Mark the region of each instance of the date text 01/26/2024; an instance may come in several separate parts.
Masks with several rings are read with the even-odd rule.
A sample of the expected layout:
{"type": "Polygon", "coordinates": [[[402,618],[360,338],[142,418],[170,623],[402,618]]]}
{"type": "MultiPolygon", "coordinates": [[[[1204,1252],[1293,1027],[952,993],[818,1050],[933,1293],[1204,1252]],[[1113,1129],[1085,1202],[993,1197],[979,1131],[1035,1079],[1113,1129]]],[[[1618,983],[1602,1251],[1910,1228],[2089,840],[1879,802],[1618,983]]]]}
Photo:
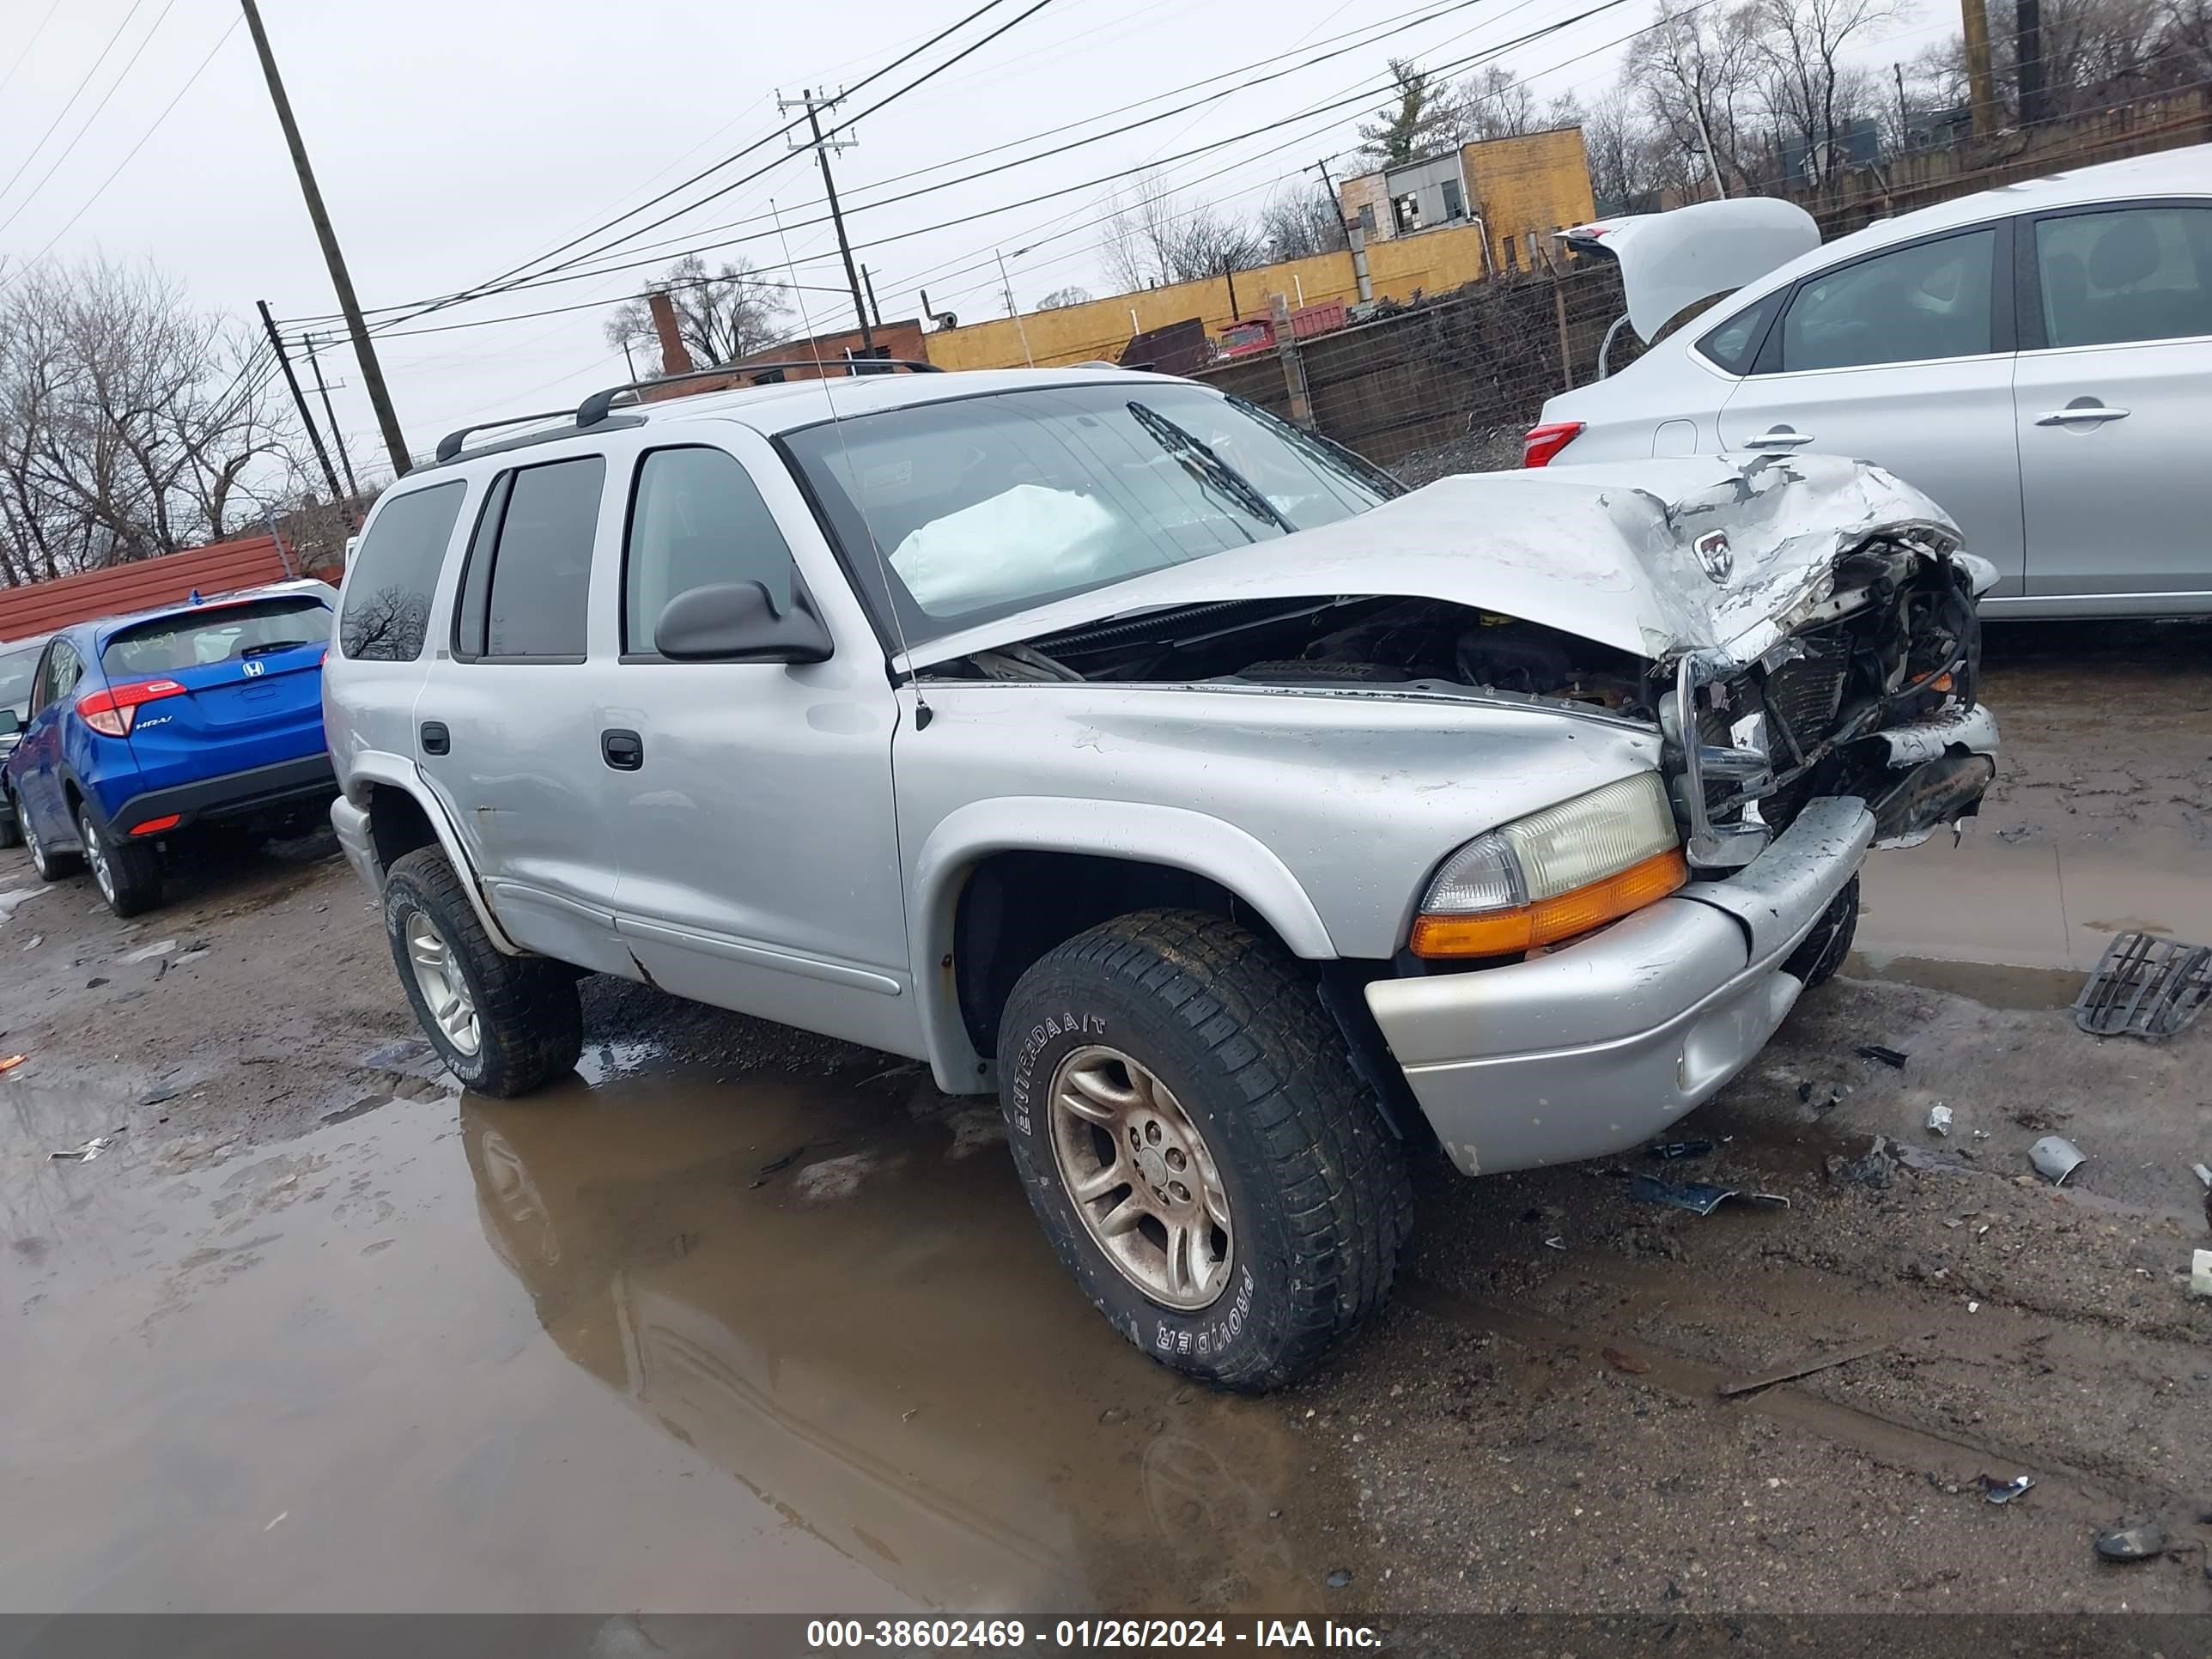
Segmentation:
{"type": "Polygon", "coordinates": [[[1373,1650],[1382,1646],[1382,1632],[1374,1626],[1300,1619],[1237,1621],[1194,1620],[1058,1620],[1049,1623],[1004,1618],[809,1620],[806,1630],[808,1650],[819,1653],[870,1649],[927,1653],[1030,1647],[1065,1650],[1155,1650],[1242,1647],[1258,1650],[1373,1650]]]}

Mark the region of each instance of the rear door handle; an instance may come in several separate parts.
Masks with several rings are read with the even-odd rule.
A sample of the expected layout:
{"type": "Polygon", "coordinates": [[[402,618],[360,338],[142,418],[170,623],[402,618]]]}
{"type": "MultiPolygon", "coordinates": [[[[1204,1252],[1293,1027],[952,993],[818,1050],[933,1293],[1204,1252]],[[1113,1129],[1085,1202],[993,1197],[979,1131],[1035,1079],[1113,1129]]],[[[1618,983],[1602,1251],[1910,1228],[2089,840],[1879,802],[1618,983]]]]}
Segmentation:
{"type": "Polygon", "coordinates": [[[1784,449],[1798,447],[1814,441],[1814,434],[1801,433],[1783,425],[1748,439],[1742,447],[1747,449],[1784,449]]]}
{"type": "Polygon", "coordinates": [[[445,756],[450,752],[450,734],[447,726],[441,721],[424,721],[420,727],[420,742],[424,753],[434,756],[445,756]]]}
{"type": "Polygon", "coordinates": [[[2092,426],[2127,417],[2130,411],[2127,409],[2092,403],[2045,412],[2035,417],[2034,423],[2039,427],[2092,426]]]}
{"type": "Polygon", "coordinates": [[[636,732],[623,729],[604,730],[601,735],[602,755],[606,764],[615,769],[635,771],[641,768],[644,750],[641,736],[636,732]]]}

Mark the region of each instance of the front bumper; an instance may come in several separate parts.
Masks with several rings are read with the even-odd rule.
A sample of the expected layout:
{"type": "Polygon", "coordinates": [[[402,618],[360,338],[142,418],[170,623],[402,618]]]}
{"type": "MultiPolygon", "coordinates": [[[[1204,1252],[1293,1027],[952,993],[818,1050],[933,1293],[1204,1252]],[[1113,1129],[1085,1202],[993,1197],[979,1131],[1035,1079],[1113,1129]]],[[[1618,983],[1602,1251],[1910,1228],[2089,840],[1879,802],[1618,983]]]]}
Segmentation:
{"type": "Polygon", "coordinates": [[[1812,800],[1784,834],[1729,880],[1696,883],[1582,942],[1528,962],[1487,969],[1375,981],[1366,987],[1367,1003],[1442,1146],[1463,1174],[1496,1173],[1607,1155],[1638,1145],[1708,1098],[1759,1054],[1804,988],[1781,967],[1857,870],[1875,832],[1875,815],[1856,797],[1812,800]]]}
{"type": "Polygon", "coordinates": [[[374,848],[369,814],[341,794],[331,803],[330,816],[336,837],[350,866],[368,888],[373,896],[381,896],[383,887],[383,872],[374,848]]]}

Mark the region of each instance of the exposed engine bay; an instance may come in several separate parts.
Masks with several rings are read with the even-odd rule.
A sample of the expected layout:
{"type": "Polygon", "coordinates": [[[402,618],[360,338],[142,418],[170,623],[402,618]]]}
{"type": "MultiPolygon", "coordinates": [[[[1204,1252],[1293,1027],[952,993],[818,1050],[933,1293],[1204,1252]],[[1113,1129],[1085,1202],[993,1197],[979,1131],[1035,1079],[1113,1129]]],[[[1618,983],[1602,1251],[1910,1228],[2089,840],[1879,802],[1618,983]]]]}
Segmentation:
{"type": "Polygon", "coordinates": [[[1973,741],[1981,641],[1970,568],[1923,539],[1876,538],[1838,559],[1823,595],[1790,619],[1791,631],[1750,663],[1717,651],[1686,651],[1657,662],[1565,631],[1449,601],[1390,597],[1242,600],[1166,608],[1048,634],[934,665],[923,678],[1189,684],[1436,696],[1470,695],[1650,724],[1664,737],[1662,759],[1692,865],[1720,871],[1746,863],[1816,796],[1858,795],[1875,811],[1881,841],[1906,843],[1972,812],[1994,768],[1973,741]]]}

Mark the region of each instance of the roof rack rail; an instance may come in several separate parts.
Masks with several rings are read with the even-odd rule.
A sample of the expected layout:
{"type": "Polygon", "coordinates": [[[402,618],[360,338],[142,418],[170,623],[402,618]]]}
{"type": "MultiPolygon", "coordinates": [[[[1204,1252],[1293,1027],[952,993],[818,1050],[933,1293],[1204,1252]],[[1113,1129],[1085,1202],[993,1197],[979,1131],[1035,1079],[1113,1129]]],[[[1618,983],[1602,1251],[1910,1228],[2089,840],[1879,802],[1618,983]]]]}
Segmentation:
{"type": "Polygon", "coordinates": [[[435,452],[435,462],[441,465],[455,459],[461,452],[466,439],[475,433],[541,420],[570,419],[574,411],[562,409],[474,423],[448,434],[440,441],[435,452]]]}
{"type": "Polygon", "coordinates": [[[621,384],[590,395],[574,410],[575,425],[581,430],[605,421],[622,394],[701,379],[732,379],[775,371],[844,369],[848,375],[887,374],[900,369],[911,373],[945,373],[942,366],[915,360],[888,358],[851,358],[835,360],[798,360],[750,362],[704,368],[621,384]]]}

